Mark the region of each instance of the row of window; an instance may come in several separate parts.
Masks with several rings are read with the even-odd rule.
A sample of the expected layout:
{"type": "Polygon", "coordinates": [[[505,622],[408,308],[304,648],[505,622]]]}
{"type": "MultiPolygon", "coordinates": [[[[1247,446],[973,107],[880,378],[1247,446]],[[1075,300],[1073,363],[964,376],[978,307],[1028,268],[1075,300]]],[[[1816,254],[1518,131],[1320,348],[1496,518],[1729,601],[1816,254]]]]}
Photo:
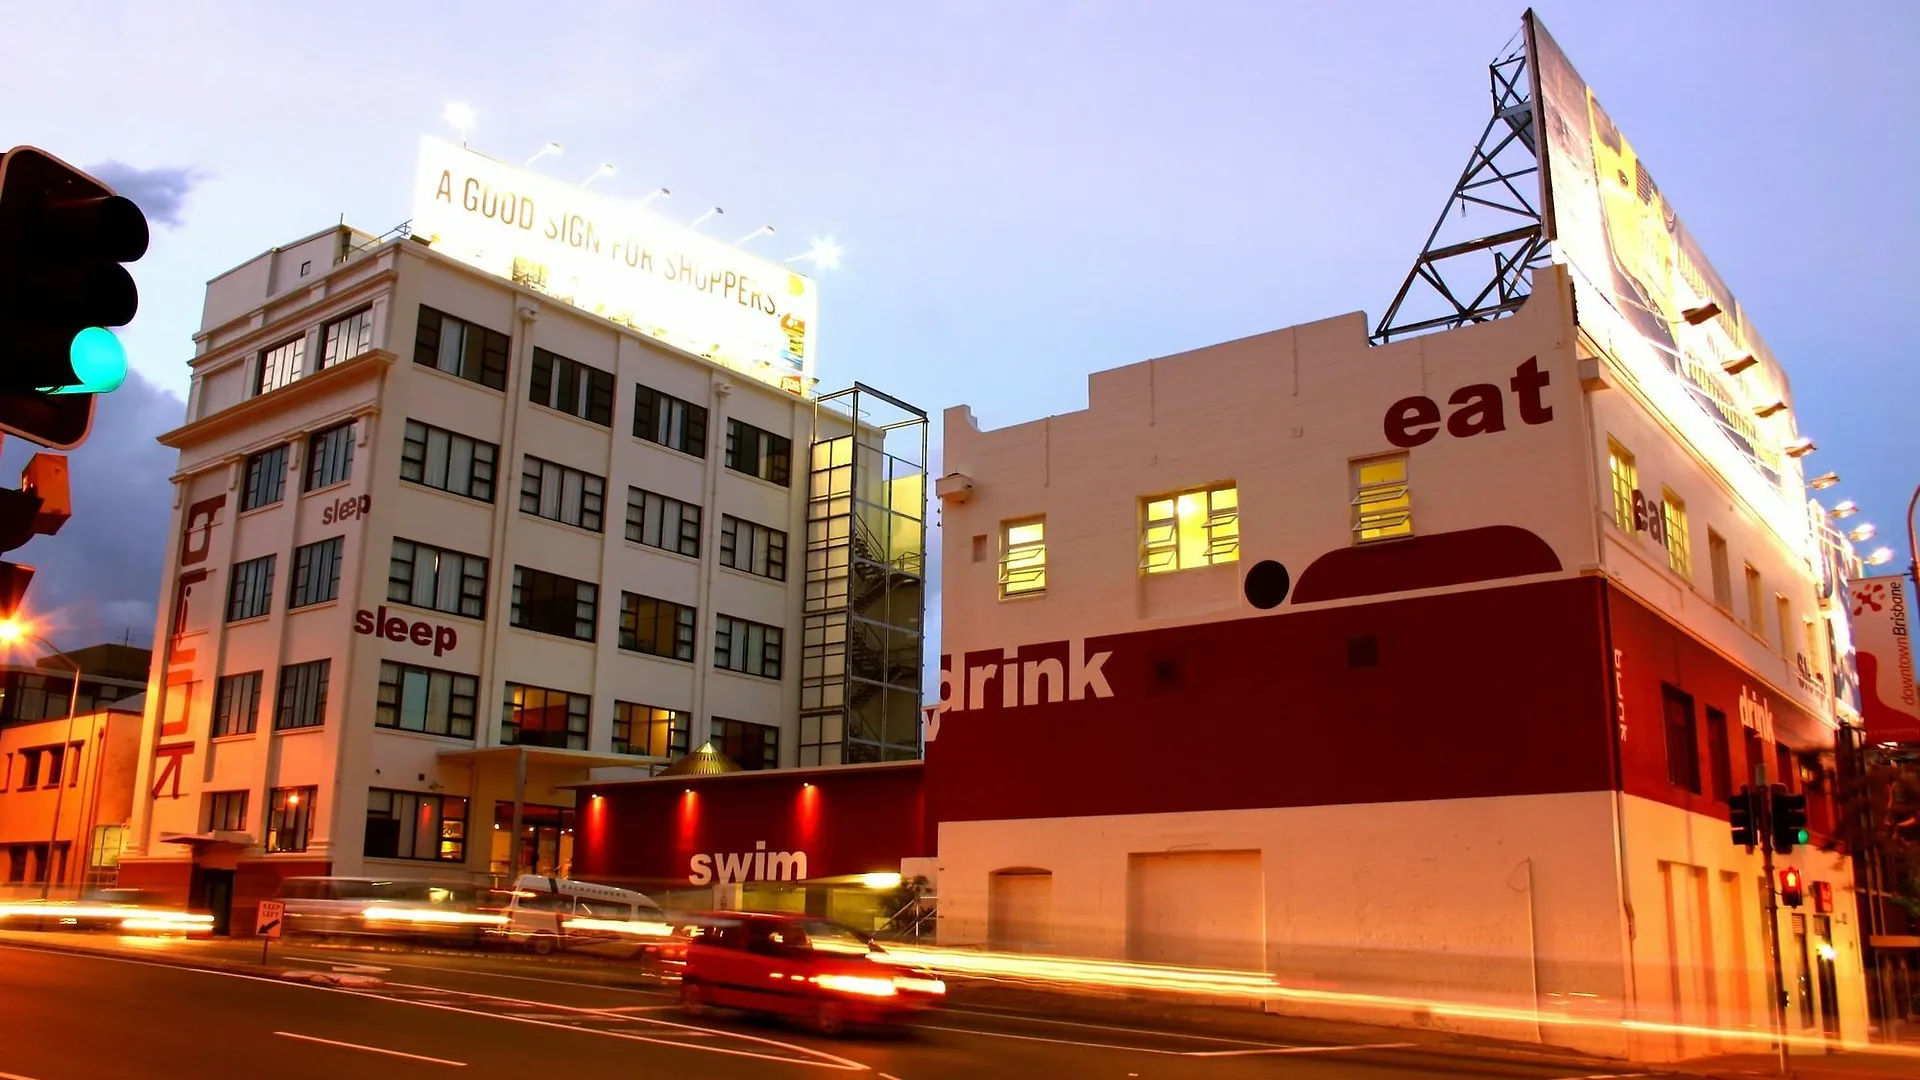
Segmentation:
{"type": "MultiPolygon", "coordinates": [[[[474,675],[388,661],[381,662],[374,720],[377,727],[471,740],[475,737],[479,685],[474,675]]],[[[508,683],[499,738],[502,743],[585,749],[589,732],[590,696],[508,683]]],[[[677,757],[685,754],[691,715],[685,711],[616,700],[613,721],[614,752],[677,757]]],[[[329,659],[282,666],[272,729],[291,730],[323,725],[331,664],[329,659]]],[[[263,671],[224,675],[217,680],[211,732],[215,737],[251,734],[257,730],[263,671]]],[[[22,791],[43,784],[42,761],[47,760],[44,785],[59,784],[63,756],[59,746],[25,751],[22,791]]]]}
{"type": "MultiPolygon", "coordinates": [[[[322,326],[320,362],[315,370],[328,368],[363,354],[372,346],[372,311],[369,305],[332,320],[322,326]]],[[[307,374],[307,333],[276,342],[260,351],[254,375],[253,391],[255,395],[267,393],[293,383],[307,374]]]]}
{"type": "MultiPolygon", "coordinates": [[[[1659,531],[1670,570],[1691,582],[1694,578],[1686,502],[1669,489],[1664,488],[1659,506],[1643,505],[1640,512],[1650,517],[1658,513],[1659,531]]],[[[1772,642],[1783,656],[1790,656],[1802,648],[1812,671],[1822,670],[1819,660],[1825,653],[1815,621],[1804,619],[1795,622],[1791,600],[1777,591],[1772,595],[1772,642]]],[[[1614,525],[1630,535],[1636,532],[1635,494],[1640,484],[1634,455],[1612,438],[1608,439],[1609,463],[1614,525]]],[[[1725,538],[1709,526],[1707,534],[1713,602],[1731,616],[1734,611],[1734,592],[1729,550],[1725,538]]],[[[1746,612],[1745,627],[1758,638],[1769,639],[1768,593],[1761,572],[1751,563],[1743,563],[1746,612]]]]}
{"type": "MultiPolygon", "coordinates": [[[[271,789],[269,794],[264,847],[268,853],[294,853],[306,851],[309,845],[317,788],[306,786],[271,789]]],[[[207,792],[203,797],[202,826],[204,831],[250,832],[252,821],[248,811],[250,792],[243,790],[207,792]]]]}
{"type": "MultiPolygon", "coordinates": [[[[423,306],[420,311],[414,357],[416,363],[504,392],[511,341],[507,335],[423,306]]],[[[606,427],[611,427],[615,379],[612,373],[538,347],[534,348],[528,397],[531,402],[606,427]]],[[[698,457],[706,457],[708,409],[637,383],[632,435],[698,457]]],[[[729,468],[785,487],[790,483],[791,439],[736,420],[728,421],[724,463],[729,468]]]]}
{"type": "Polygon", "coordinates": [[[1706,728],[1706,762],[1701,761],[1701,741],[1694,697],[1674,686],[1662,683],[1662,700],[1668,780],[1675,787],[1725,804],[1742,784],[1757,782],[1752,770],[1765,760],[1770,768],[1769,782],[1783,785],[1788,789],[1822,793],[1828,788],[1825,770],[1801,765],[1788,745],[1776,742],[1768,756],[1765,741],[1758,731],[1743,727],[1745,772],[1736,774],[1729,720],[1725,711],[1709,706],[1704,709],[1706,728]]]}
{"type": "Polygon", "coordinates": [[[78,765],[83,743],[75,742],[65,746],[57,745],[28,748],[6,754],[0,761],[0,793],[9,790],[28,791],[40,788],[58,788],[64,776],[68,787],[77,787],[82,773],[78,765]],[[13,782],[15,772],[14,763],[16,757],[20,759],[19,779],[17,785],[13,782]],[[72,769],[65,768],[68,761],[75,763],[72,769]]]}
{"type": "MultiPolygon", "coordinates": [[[[304,491],[311,491],[350,480],[355,444],[355,423],[350,421],[309,436],[304,485],[304,491]]],[[[283,444],[251,455],[247,460],[240,508],[242,512],[277,503],[284,498],[288,446],[283,444]]]]}
{"type": "MultiPolygon", "coordinates": [[[[1240,552],[1240,527],[1237,485],[1228,483],[1139,499],[1138,569],[1145,574],[1161,574],[1238,561],[1240,552]]],[[[1357,544],[1385,541],[1413,535],[1407,456],[1396,454],[1351,461],[1351,528],[1357,544]]],[[[1001,522],[999,539],[999,587],[1002,598],[1044,595],[1047,584],[1047,540],[1044,516],[1001,522]]],[[[974,560],[989,558],[984,535],[974,540],[974,560]]]]}
{"type": "MultiPolygon", "coordinates": [[[[403,480],[491,503],[494,497],[498,448],[493,444],[410,420],[406,425],[400,474],[403,480]]],[[[605,478],[525,454],[522,463],[521,512],[596,532],[604,530],[605,478]]],[[[700,553],[701,506],[665,495],[629,486],[625,535],[630,541],[696,558],[700,553]]],[[[786,532],[744,519],[722,515],[720,560],[722,565],[778,580],[785,580],[786,532]]],[[[354,424],[348,423],[311,437],[306,486],[310,491],[350,478],[354,424]]],[[[283,498],[287,447],[282,444],[249,457],[241,503],[243,511],[279,502],[283,498]]]]}
{"type": "MultiPolygon", "coordinates": [[[[288,587],[288,609],[296,609],[337,599],[344,553],[344,536],[336,536],[297,547],[293,553],[294,572],[288,587]]],[[[232,570],[227,601],[227,621],[231,622],[263,616],[271,610],[277,555],[268,555],[234,564],[232,570]]]]}

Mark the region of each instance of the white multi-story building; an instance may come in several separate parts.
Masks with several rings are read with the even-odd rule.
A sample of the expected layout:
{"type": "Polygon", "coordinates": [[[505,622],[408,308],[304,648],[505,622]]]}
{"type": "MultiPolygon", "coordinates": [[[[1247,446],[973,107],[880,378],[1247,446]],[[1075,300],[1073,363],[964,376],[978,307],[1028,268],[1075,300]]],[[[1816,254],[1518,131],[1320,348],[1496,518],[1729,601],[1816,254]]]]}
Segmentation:
{"type": "MultiPolygon", "coordinates": [[[[707,743],[747,769],[917,756],[918,682],[839,696],[852,676],[836,665],[858,595],[846,582],[849,508],[830,466],[851,453],[848,414],[883,396],[867,388],[816,399],[702,358],[398,235],[379,239],[341,226],[268,251],[209,283],[185,424],[161,438],[180,453],[141,769],[122,884],[170,888],[217,912],[298,873],[485,878],[516,870],[564,873],[571,859],[572,790],[595,769],[655,769],[707,743]],[[862,724],[846,701],[898,700],[906,726],[862,724]],[[807,573],[811,519],[817,573],[807,573]]],[[[918,655],[918,506],[910,530],[892,529],[893,615],[918,655]]]]}

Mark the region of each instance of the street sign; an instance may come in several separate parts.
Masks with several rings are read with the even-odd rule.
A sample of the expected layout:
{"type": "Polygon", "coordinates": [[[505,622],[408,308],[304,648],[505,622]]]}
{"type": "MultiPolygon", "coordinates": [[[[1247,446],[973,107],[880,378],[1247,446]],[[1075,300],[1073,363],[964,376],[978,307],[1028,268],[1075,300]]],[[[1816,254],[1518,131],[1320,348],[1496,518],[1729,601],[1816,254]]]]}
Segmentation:
{"type": "Polygon", "coordinates": [[[281,939],[284,913],[284,902],[271,900],[260,901],[255,927],[256,936],[271,939],[281,939]]]}

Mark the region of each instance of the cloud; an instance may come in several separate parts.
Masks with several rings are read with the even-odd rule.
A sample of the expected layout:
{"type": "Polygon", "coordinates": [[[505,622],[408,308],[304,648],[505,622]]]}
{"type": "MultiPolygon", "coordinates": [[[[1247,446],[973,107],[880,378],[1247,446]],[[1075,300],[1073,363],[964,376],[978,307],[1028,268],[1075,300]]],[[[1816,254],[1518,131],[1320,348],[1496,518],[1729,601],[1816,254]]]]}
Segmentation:
{"type": "MultiPolygon", "coordinates": [[[[130,371],[121,389],[98,398],[90,440],[68,456],[73,515],[58,535],[36,537],[27,546],[0,557],[37,568],[27,598],[27,609],[45,620],[46,636],[65,649],[124,639],[143,648],[151,642],[171,514],[176,452],[157,443],[154,437],[183,423],[186,409],[181,399],[130,371]]],[[[40,448],[10,437],[0,449],[0,485],[14,486],[19,471],[40,448]]]]}
{"type": "Polygon", "coordinates": [[[203,177],[195,170],[183,167],[168,167],[142,169],[112,160],[88,167],[88,172],[140,207],[150,221],[177,227],[184,224],[183,205],[186,197],[203,177]]]}

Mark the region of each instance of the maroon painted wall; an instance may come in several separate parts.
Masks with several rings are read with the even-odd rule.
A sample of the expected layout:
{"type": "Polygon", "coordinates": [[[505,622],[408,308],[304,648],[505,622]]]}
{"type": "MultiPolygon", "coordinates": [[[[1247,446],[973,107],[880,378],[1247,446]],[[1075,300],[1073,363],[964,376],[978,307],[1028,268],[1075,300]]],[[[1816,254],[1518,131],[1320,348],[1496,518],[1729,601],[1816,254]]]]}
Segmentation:
{"type": "MultiPolygon", "coordinates": [[[[927,756],[928,813],[936,821],[1145,813],[1607,790],[1611,781],[1601,586],[1595,579],[1565,580],[1090,638],[1084,653],[1112,652],[1103,669],[1114,696],[1003,708],[996,683],[982,709],[945,713],[927,756]],[[1374,666],[1349,666],[1350,642],[1371,636],[1378,655],[1374,666]]],[[[1020,647],[1019,659],[1067,655],[1068,643],[1020,647]]],[[[997,651],[968,654],[972,665],[1002,662],[997,651]]],[[[942,670],[965,677],[945,658],[942,670]]]]}
{"type": "MultiPolygon", "coordinates": [[[[1610,589],[1608,611],[1614,648],[1618,650],[1626,732],[1621,747],[1622,789],[1628,793],[1723,818],[1728,814],[1723,794],[1713,790],[1707,709],[1718,709],[1727,717],[1732,788],[1751,781],[1752,771],[1742,727],[1742,695],[1759,702],[1770,714],[1774,735],[1794,751],[1831,750],[1833,733],[1812,716],[1629,595],[1610,589]],[[1670,780],[1662,684],[1671,685],[1692,698],[1696,729],[1695,750],[1702,775],[1702,793],[1697,795],[1670,780]]],[[[1810,828],[1830,823],[1830,804],[1817,792],[1809,797],[1810,828]]],[[[1763,744],[1771,780],[1780,782],[1773,763],[1774,743],[1763,744]]],[[[1788,786],[1800,791],[1797,776],[1788,786]]]]}
{"type": "Polygon", "coordinates": [[[805,851],[809,879],[899,870],[901,858],[933,854],[922,801],[922,765],[916,764],[801,771],[759,772],[627,782],[581,789],[574,873],[582,878],[647,887],[688,886],[692,856],[753,852],[761,841],[769,851],[805,851]]]}

